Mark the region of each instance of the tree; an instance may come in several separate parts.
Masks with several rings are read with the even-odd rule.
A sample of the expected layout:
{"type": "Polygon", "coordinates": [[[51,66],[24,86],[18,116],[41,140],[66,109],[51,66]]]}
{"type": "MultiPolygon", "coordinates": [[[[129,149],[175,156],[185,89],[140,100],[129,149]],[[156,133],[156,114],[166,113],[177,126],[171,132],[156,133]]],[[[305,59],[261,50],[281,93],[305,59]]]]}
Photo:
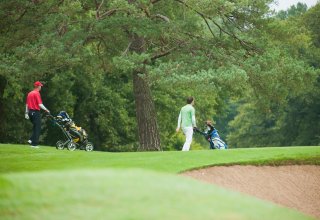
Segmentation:
{"type": "MultiPolygon", "coordinates": [[[[245,25],[252,24],[259,24],[258,20],[262,17],[263,12],[267,8],[262,4],[253,5],[253,7],[261,7],[261,11],[256,11],[242,12],[243,2],[237,5],[227,2],[221,3],[209,10],[205,7],[208,2],[202,5],[199,5],[194,2],[190,4],[179,0],[168,3],[163,1],[128,1],[128,4],[121,2],[115,1],[109,4],[102,2],[96,2],[96,17],[98,21],[105,25],[110,25],[110,21],[114,21],[123,32],[117,32],[116,38],[113,37],[113,41],[120,45],[125,43],[129,46],[122,46],[126,49],[117,57],[113,58],[115,66],[127,74],[132,73],[134,93],[138,123],[138,130],[140,141],[141,149],[146,150],[160,149],[160,141],[153,101],[149,86],[149,72],[155,73],[160,64],[157,59],[172,59],[178,65],[186,61],[187,57],[182,55],[184,53],[192,54],[192,58],[187,61],[190,69],[195,69],[200,67],[199,62],[192,66],[192,60],[203,60],[207,66],[201,68],[204,76],[199,75],[199,81],[207,80],[206,75],[211,75],[216,73],[211,69],[206,69],[213,64],[211,57],[214,51],[206,48],[208,42],[212,41],[212,37],[217,40],[215,43],[211,42],[213,46],[228,50],[234,48],[241,50],[242,48],[249,53],[256,50],[250,43],[238,36],[245,25]],[[220,39],[215,36],[212,26],[216,27],[216,31],[220,32],[220,39]],[[248,16],[248,20],[245,20],[244,16],[248,16]],[[198,11],[197,6],[201,6],[198,11]],[[174,12],[171,8],[175,8],[174,12]],[[224,33],[225,37],[221,37],[224,33]]],[[[94,29],[95,36],[99,35],[98,41],[104,34],[97,34],[104,29],[94,29]]],[[[182,73],[183,68],[177,70],[180,75],[185,75],[193,74],[190,70],[186,74],[182,73]]],[[[236,70],[230,72],[234,75],[230,78],[236,78],[236,70]]],[[[164,69],[168,67],[167,63],[163,62],[164,69]]],[[[104,50],[109,50],[107,46],[104,50]]],[[[239,56],[244,55],[239,52],[239,56]]]]}
{"type": "Polygon", "coordinates": [[[288,18],[291,17],[298,16],[304,14],[307,10],[307,5],[304,3],[299,2],[295,5],[292,5],[288,10],[284,11],[285,10],[281,10],[277,13],[277,17],[283,20],[288,18]]]}
{"type": "Polygon", "coordinates": [[[318,60],[317,55],[319,50],[313,42],[312,31],[305,22],[314,11],[316,6],[305,13],[290,17],[285,20],[280,20],[276,19],[270,22],[266,34],[268,51],[264,55],[250,60],[246,65],[250,80],[250,86],[251,90],[246,98],[242,99],[242,103],[238,109],[239,113],[230,124],[231,131],[228,136],[229,145],[236,147],[271,146],[306,145],[315,145],[319,144],[319,125],[315,119],[318,114],[318,108],[319,102],[318,98],[319,76],[319,69],[316,69],[318,60]]]}

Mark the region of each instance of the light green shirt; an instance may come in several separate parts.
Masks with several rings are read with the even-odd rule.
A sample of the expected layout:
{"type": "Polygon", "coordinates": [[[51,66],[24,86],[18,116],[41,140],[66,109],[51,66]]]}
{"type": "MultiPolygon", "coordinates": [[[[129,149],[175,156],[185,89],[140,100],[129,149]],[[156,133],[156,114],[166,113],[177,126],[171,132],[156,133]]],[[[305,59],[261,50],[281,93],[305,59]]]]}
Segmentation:
{"type": "Polygon", "coordinates": [[[183,107],[182,107],[179,115],[178,124],[178,128],[180,128],[180,124],[181,122],[181,127],[196,127],[195,113],[195,109],[194,108],[191,104],[188,104],[183,107]]]}

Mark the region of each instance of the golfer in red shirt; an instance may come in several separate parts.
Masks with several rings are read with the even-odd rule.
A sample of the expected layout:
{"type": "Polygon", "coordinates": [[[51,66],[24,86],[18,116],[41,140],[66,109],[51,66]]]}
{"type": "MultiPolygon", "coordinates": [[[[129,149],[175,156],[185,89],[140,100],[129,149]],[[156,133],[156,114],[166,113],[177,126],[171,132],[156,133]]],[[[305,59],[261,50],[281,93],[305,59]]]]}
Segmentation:
{"type": "Polygon", "coordinates": [[[31,121],[33,125],[33,129],[32,134],[28,142],[33,148],[39,148],[38,144],[41,128],[41,120],[40,109],[42,109],[48,113],[49,113],[49,110],[42,104],[42,100],[40,95],[40,91],[43,84],[38,81],[34,83],[34,90],[28,93],[26,101],[26,107],[25,118],[30,120],[31,121]]]}

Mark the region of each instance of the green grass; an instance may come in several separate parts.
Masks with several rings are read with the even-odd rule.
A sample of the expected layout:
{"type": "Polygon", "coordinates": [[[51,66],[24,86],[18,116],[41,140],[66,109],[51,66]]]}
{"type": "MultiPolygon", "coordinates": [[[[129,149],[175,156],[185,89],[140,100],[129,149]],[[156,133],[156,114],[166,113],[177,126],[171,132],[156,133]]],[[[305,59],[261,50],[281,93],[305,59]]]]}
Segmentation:
{"type": "Polygon", "coordinates": [[[78,151],[70,152],[66,150],[60,151],[50,147],[35,149],[22,145],[0,145],[0,213],[1,219],[260,219],[312,219],[297,211],[278,206],[272,203],[184,177],[175,174],[183,171],[207,166],[227,164],[256,164],[254,165],[296,163],[319,164],[320,158],[320,147],[299,147],[244,149],[221,151],[160,152],[115,153],[78,151]]]}
{"type": "Polygon", "coordinates": [[[43,147],[39,149],[33,149],[24,145],[10,145],[0,144],[0,153],[1,157],[0,168],[0,173],[27,171],[52,170],[72,169],[93,168],[140,168],[171,173],[177,173],[186,170],[215,165],[236,164],[251,164],[258,165],[292,163],[310,163],[320,165],[320,147],[295,147],[265,148],[234,149],[222,151],[207,150],[183,152],[179,151],[153,152],[110,153],[104,152],[93,152],[77,151],[71,152],[67,150],[60,151],[50,147],[43,147]]]}

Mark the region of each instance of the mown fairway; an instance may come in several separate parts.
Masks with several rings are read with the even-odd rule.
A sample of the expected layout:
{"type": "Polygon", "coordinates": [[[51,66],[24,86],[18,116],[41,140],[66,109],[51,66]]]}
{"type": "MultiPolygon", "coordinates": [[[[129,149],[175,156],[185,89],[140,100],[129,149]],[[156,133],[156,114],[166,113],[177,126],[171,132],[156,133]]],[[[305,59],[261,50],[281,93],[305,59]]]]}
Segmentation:
{"type": "Polygon", "coordinates": [[[1,160],[0,165],[0,198],[0,213],[1,219],[310,219],[301,213],[238,193],[228,191],[224,189],[176,175],[175,174],[184,170],[213,165],[238,163],[245,164],[265,164],[300,163],[320,164],[320,147],[242,149],[223,151],[158,152],[139,153],[115,153],[78,151],[70,152],[66,150],[60,152],[54,148],[46,147],[39,149],[32,149],[27,146],[19,145],[0,145],[1,160]]]}

